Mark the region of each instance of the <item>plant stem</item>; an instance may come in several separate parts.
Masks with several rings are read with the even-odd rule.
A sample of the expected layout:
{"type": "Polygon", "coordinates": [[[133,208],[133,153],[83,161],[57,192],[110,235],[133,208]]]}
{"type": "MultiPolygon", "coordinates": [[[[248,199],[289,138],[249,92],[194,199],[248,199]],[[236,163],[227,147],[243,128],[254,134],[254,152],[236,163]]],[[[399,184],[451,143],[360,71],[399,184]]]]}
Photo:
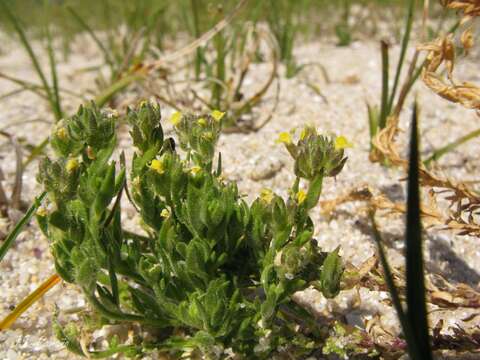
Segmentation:
{"type": "Polygon", "coordinates": [[[432,161],[436,161],[442,157],[442,156],[458,147],[459,146],[479,136],[480,136],[480,128],[475,130],[444,146],[439,149],[435,150],[424,162],[427,167],[432,161]]]}
{"type": "Polygon", "coordinates": [[[385,41],[381,41],[381,46],[382,68],[382,82],[381,99],[380,118],[378,124],[380,129],[383,129],[386,125],[386,121],[388,114],[388,108],[389,86],[389,44],[385,41]]]}

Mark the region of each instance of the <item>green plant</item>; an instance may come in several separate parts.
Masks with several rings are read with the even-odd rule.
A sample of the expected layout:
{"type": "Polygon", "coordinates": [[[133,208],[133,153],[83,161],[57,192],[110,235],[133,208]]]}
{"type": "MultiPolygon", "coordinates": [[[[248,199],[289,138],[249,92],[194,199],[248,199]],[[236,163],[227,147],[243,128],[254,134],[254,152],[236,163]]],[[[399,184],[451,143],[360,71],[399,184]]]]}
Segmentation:
{"type": "Polygon", "coordinates": [[[342,18],[340,22],[335,26],[335,33],[337,37],[339,46],[347,46],[351,43],[352,39],[351,28],[350,30],[349,21],[351,9],[351,0],[342,0],[343,13],[342,18]]]}
{"type": "MultiPolygon", "coordinates": [[[[34,51],[22,25],[20,21],[10,9],[5,0],[0,1],[0,6],[8,21],[10,22],[19,38],[21,43],[28,55],[33,67],[41,82],[40,87],[32,87],[27,84],[22,85],[26,88],[46,97],[56,121],[60,120],[63,116],[61,105],[61,101],[59,93],[56,64],[54,53],[52,46],[52,39],[49,27],[48,25],[44,25],[44,31],[47,41],[47,50],[50,69],[50,81],[47,80],[47,76],[40,66],[39,57],[34,51]]],[[[17,83],[22,84],[22,81],[14,81],[17,83]]],[[[7,77],[3,77],[8,80],[12,80],[7,77]]]]}
{"type": "MultiPolygon", "coordinates": [[[[418,67],[416,66],[418,58],[418,50],[414,54],[406,77],[401,90],[397,99],[397,92],[404,63],[412,29],[416,0],[409,0],[407,4],[407,14],[404,32],[401,44],[400,54],[396,68],[393,85],[390,84],[389,55],[389,46],[387,42],[383,41],[381,43],[382,73],[382,81],[380,107],[375,107],[367,104],[370,135],[372,140],[379,132],[387,127],[387,119],[391,117],[395,119],[399,116],[407,96],[415,82],[421,74],[422,65],[418,67]]],[[[372,151],[374,150],[372,145],[372,151]]]]}
{"type": "Polygon", "coordinates": [[[419,180],[419,163],[417,117],[417,104],[413,109],[408,179],[407,222],[405,234],[406,280],[406,310],[403,306],[390,269],[382,243],[382,238],[377,228],[372,214],[372,220],[375,239],[377,243],[381,262],[384,270],[384,276],[406,340],[410,357],[414,360],[426,360],[433,359],[429,337],[429,329],[427,316],[426,293],[424,273],[424,260],[422,246],[422,234],[419,180]]]}
{"type": "Polygon", "coordinates": [[[237,3],[235,7],[225,15],[225,10],[223,6],[209,8],[209,12],[199,11],[201,2],[197,0],[185,5],[186,13],[195,13],[191,27],[192,36],[197,36],[204,29],[208,29],[188,47],[186,53],[191,53],[195,50],[193,61],[194,79],[191,83],[190,91],[186,92],[183,81],[180,82],[180,92],[175,85],[176,81],[166,75],[159,79],[159,84],[165,85],[163,90],[159,86],[147,88],[155,97],[178,110],[197,111],[213,110],[219,108],[225,109],[224,132],[247,132],[258,131],[269,122],[278,103],[279,85],[277,80],[278,56],[275,41],[269,32],[256,26],[255,21],[242,23],[236,20],[246,11],[247,1],[243,0],[237,3]],[[245,89],[253,63],[260,59],[267,60],[271,65],[271,70],[268,78],[253,89],[245,89]],[[262,112],[262,116],[258,119],[252,114],[256,106],[264,97],[276,81],[275,97],[270,110],[262,112]],[[263,50],[269,51],[266,55],[263,50]],[[181,103],[177,100],[182,97],[181,103]],[[177,108],[179,103],[181,108],[177,108]]]}
{"type": "Polygon", "coordinates": [[[297,65],[293,52],[295,40],[297,36],[299,26],[297,16],[298,18],[300,10],[305,9],[305,1],[279,0],[270,0],[268,3],[268,10],[266,10],[268,23],[271,30],[274,35],[280,50],[280,60],[285,64],[286,70],[286,77],[289,78],[295,76],[302,67],[297,65]]]}
{"type": "MultiPolygon", "coordinates": [[[[37,215],[40,227],[51,242],[57,272],[64,280],[80,287],[95,313],[103,319],[101,323],[138,323],[150,329],[161,329],[162,336],[150,341],[124,345],[112,340],[108,349],[91,353],[95,357],[109,356],[116,352],[132,354],[156,348],[178,356],[193,351],[209,358],[225,358],[230,351],[249,359],[266,359],[282,351],[294,357],[310,353],[321,340],[320,332],[307,313],[292,300],[293,293],[313,285],[329,298],[337,295],[343,267],[337,250],[330,253],[322,252],[313,238],[313,223],[308,214],[317,204],[325,177],[338,175],[346,160],[341,142],[319,135],[311,128],[305,129],[297,143],[283,133],[281,138],[295,161],[296,180],[286,201],[268,189],[250,205],[243,200],[235,185],[222,179],[221,156],[215,157],[215,146],[221,131],[223,113],[217,111],[201,116],[174,114],[172,118],[178,142],[163,136],[159,107],[145,103],[136,110],[129,110],[127,117],[131,127],[130,133],[136,149],[127,182],[125,163],[110,161],[116,145],[114,128],[115,118],[94,107],[80,107],[78,113],[57,127],[52,136],[52,146],[58,155],[55,159],[46,158],[41,164],[38,179],[47,191],[50,210],[37,215]],[[122,193],[129,195],[142,220],[145,234],[134,234],[122,228],[122,193]]],[[[57,333],[72,351],[86,356],[72,324],[65,329],[56,325],[57,333]]]]}

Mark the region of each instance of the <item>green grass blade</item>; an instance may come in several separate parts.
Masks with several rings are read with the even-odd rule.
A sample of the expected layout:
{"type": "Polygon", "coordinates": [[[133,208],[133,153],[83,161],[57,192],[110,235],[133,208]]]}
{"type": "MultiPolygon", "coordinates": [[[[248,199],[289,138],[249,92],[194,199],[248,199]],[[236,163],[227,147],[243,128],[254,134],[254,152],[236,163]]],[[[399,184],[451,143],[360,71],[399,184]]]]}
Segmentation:
{"type": "Polygon", "coordinates": [[[117,93],[125,88],[132,83],[141,80],[145,77],[142,75],[132,74],[134,75],[128,75],[120,79],[105,89],[100,94],[95,97],[95,102],[98,107],[102,107],[117,93]]]}
{"type": "Polygon", "coordinates": [[[3,243],[0,248],[0,262],[9,250],[20,233],[25,226],[30,220],[40,205],[42,201],[46,195],[46,191],[40,195],[40,196],[36,198],[31,206],[26,213],[9,234],[3,243]]]}
{"type": "Polygon", "coordinates": [[[367,103],[368,118],[369,124],[370,144],[371,149],[373,149],[372,141],[378,131],[378,109],[377,107],[373,107],[369,104],[367,103]]]}
{"type": "Polygon", "coordinates": [[[23,166],[25,168],[38,156],[43,153],[44,150],[49,143],[49,137],[46,137],[41,143],[33,148],[30,153],[26,160],[24,161],[23,166]]]}
{"type": "Polygon", "coordinates": [[[109,66],[113,75],[115,71],[115,66],[113,60],[111,59],[109,51],[105,47],[100,39],[98,38],[93,30],[75,10],[71,6],[67,6],[67,9],[80,26],[88,33],[104,55],[105,60],[109,66]]]}
{"type": "Polygon", "coordinates": [[[407,317],[413,333],[418,353],[416,359],[420,359],[427,360],[432,359],[432,355],[429,340],[426,300],[426,293],[424,275],[424,264],[422,244],[422,231],[420,207],[419,170],[418,136],[417,123],[417,106],[415,103],[413,111],[411,139],[410,142],[410,155],[408,177],[407,221],[406,232],[406,270],[407,292],[407,317]]]}
{"type": "Polygon", "coordinates": [[[380,117],[378,123],[378,128],[383,129],[386,125],[386,119],[389,114],[388,109],[389,85],[389,47],[387,42],[381,40],[381,47],[382,69],[382,79],[381,98],[380,117]]]}
{"type": "Polygon", "coordinates": [[[58,81],[56,61],[52,44],[52,39],[50,29],[48,23],[45,28],[47,39],[47,49],[49,61],[51,76],[52,85],[53,91],[53,97],[54,101],[53,102],[55,106],[55,115],[57,120],[63,119],[63,113],[61,107],[61,102],[59,94],[59,90],[58,81]]]}
{"type": "Polygon", "coordinates": [[[429,165],[432,161],[436,161],[449,152],[453,150],[459,146],[479,136],[480,136],[480,128],[469,133],[450,143],[434,151],[424,162],[425,165],[429,165]]]}
{"type": "Polygon", "coordinates": [[[391,112],[399,83],[401,73],[405,60],[406,53],[410,39],[410,37],[413,21],[413,17],[415,8],[416,0],[410,0],[408,6],[408,11],[404,35],[402,40],[400,56],[398,62],[393,86],[388,103],[387,114],[391,112]]]}
{"type": "Polygon", "coordinates": [[[7,18],[12,24],[21,41],[22,44],[26,50],[33,65],[36,72],[40,79],[45,92],[46,92],[48,100],[57,120],[61,119],[61,115],[56,112],[56,107],[53,94],[38,61],[37,57],[33,50],[27,37],[19,21],[16,17],[11,11],[4,1],[0,1],[0,6],[7,18]]]}

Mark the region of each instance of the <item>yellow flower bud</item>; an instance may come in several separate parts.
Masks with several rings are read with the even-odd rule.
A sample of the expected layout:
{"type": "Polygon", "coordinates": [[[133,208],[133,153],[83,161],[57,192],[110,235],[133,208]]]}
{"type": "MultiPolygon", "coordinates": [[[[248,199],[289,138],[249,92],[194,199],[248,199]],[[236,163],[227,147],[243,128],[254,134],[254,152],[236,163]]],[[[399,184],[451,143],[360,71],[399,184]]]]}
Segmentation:
{"type": "Polygon", "coordinates": [[[342,136],[340,136],[335,139],[335,150],[339,150],[347,148],[353,147],[353,144],[352,144],[348,141],[346,137],[342,136]]]}
{"type": "Polygon", "coordinates": [[[218,110],[213,110],[211,113],[211,115],[214,119],[215,121],[220,122],[224,116],[225,114],[225,112],[222,112],[218,110]]]}
{"type": "Polygon", "coordinates": [[[212,132],[209,131],[205,132],[202,136],[203,138],[207,140],[211,140],[213,139],[213,135],[212,132]]]}
{"type": "Polygon", "coordinates": [[[182,113],[177,111],[173,113],[170,119],[170,123],[171,122],[173,126],[177,126],[180,122],[182,118],[182,113]]]}
{"type": "Polygon", "coordinates": [[[202,170],[201,167],[197,166],[194,166],[190,168],[190,170],[191,174],[196,175],[202,170]]]}
{"type": "Polygon", "coordinates": [[[163,174],[165,171],[164,165],[162,161],[157,159],[153,159],[149,167],[153,170],[157,172],[159,174],[163,174]]]}
{"type": "Polygon", "coordinates": [[[203,118],[201,118],[197,120],[197,123],[201,126],[205,126],[207,125],[207,121],[203,118]]]}
{"type": "Polygon", "coordinates": [[[69,159],[66,164],[66,168],[67,172],[72,172],[78,168],[79,167],[79,163],[78,163],[77,159],[69,159]]]}
{"type": "Polygon", "coordinates": [[[287,144],[287,145],[292,143],[292,138],[290,134],[291,133],[285,132],[281,132],[283,133],[280,133],[278,138],[277,141],[278,143],[282,143],[287,144]]]}
{"type": "Polygon", "coordinates": [[[67,138],[67,132],[65,128],[64,127],[60,127],[56,132],[56,136],[62,140],[68,139],[67,138]]]}
{"type": "Polygon", "coordinates": [[[298,204],[302,204],[305,200],[307,196],[307,195],[303,190],[299,190],[296,195],[297,200],[298,204]]]}
{"type": "Polygon", "coordinates": [[[271,203],[274,197],[273,191],[267,188],[265,188],[261,190],[260,197],[261,201],[268,204],[271,203]]]}
{"type": "Polygon", "coordinates": [[[168,218],[170,215],[170,211],[167,209],[163,209],[160,214],[160,216],[164,218],[168,218]]]}
{"type": "Polygon", "coordinates": [[[48,215],[47,209],[45,208],[46,207],[40,206],[37,211],[36,214],[41,217],[44,217],[48,215]]]}

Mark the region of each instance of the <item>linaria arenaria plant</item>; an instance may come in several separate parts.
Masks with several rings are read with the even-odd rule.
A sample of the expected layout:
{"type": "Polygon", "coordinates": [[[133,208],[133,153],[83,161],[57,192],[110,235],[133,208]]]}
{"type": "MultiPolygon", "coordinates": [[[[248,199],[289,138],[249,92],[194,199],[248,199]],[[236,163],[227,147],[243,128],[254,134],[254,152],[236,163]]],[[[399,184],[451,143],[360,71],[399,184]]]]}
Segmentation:
{"type": "Polygon", "coordinates": [[[97,325],[110,324],[139,325],[152,336],[139,336],[122,345],[117,338],[110,338],[108,347],[100,349],[82,343],[88,324],[55,325],[57,334],[70,350],[85,356],[105,357],[117,353],[134,356],[156,349],[176,357],[188,354],[213,359],[229,358],[268,359],[281,354],[298,358],[312,353],[322,341],[321,332],[307,311],[293,301],[292,294],[312,286],[330,298],[338,293],[343,268],[338,249],[330,253],[322,252],[313,236],[314,226],[308,212],[318,203],[324,177],[338,175],[345,162],[343,141],[319,135],[311,128],[306,129],[296,143],[290,137],[284,143],[295,161],[296,180],[286,200],[270,190],[265,190],[249,205],[238,191],[237,183],[226,181],[222,176],[221,156],[215,154],[215,146],[220,134],[224,114],[218,110],[201,116],[176,113],[171,117],[177,139],[164,137],[159,106],[143,103],[138,108],[129,110],[127,116],[135,151],[130,169],[126,168],[123,155],[118,162],[111,159],[117,144],[115,130],[116,116],[102,112],[94,106],[80,108],[77,114],[57,125],[52,136],[52,145],[57,155],[42,162],[38,179],[47,192],[46,210],[36,215],[42,230],[51,242],[57,273],[66,281],[79,287],[91,306],[93,318],[100,319],[97,325]],[[145,230],[144,234],[136,234],[122,228],[122,196],[126,192],[138,212],[145,230]]]}

